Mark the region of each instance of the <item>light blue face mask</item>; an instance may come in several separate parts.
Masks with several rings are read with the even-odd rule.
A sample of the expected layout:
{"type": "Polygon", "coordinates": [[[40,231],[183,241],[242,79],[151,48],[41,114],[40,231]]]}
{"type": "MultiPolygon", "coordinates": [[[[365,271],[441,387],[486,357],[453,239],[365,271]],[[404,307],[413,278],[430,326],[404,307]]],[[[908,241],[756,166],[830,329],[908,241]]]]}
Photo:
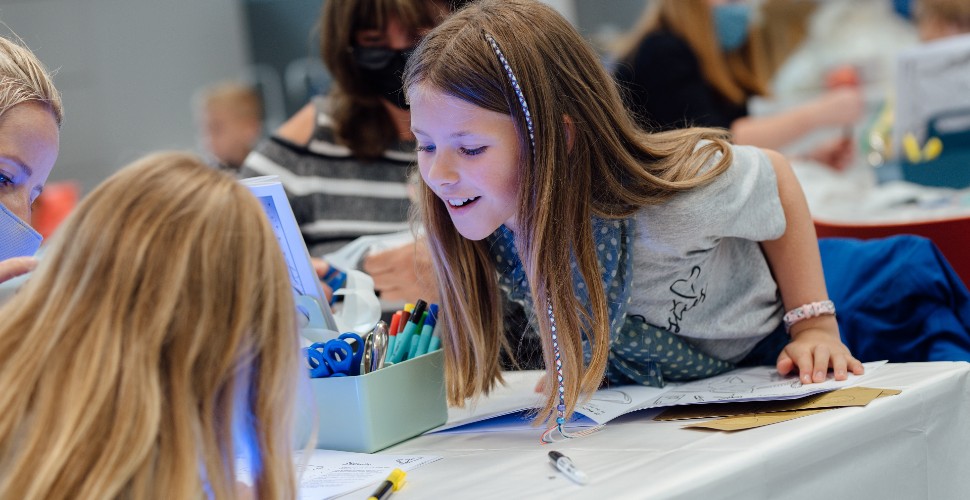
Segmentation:
{"type": "Polygon", "coordinates": [[[752,11],[751,6],[743,3],[729,3],[713,7],[713,19],[718,40],[722,49],[727,52],[737,49],[745,43],[748,37],[752,11]]]}
{"type": "Polygon", "coordinates": [[[42,236],[29,225],[7,209],[4,205],[0,202],[0,260],[4,260],[9,258],[35,255],[42,241],[42,236]]]}

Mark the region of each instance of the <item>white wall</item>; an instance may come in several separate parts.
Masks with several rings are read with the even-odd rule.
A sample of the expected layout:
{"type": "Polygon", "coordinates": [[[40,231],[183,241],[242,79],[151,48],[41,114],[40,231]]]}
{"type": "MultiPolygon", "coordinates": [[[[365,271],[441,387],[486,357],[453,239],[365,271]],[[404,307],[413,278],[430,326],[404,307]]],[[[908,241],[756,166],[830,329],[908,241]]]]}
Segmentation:
{"type": "Polygon", "coordinates": [[[577,23],[575,0],[541,0],[545,3],[554,8],[568,20],[573,24],[577,23]]]}
{"type": "Polygon", "coordinates": [[[56,70],[55,83],[63,94],[65,118],[61,133],[61,151],[51,179],[80,179],[86,192],[120,167],[147,152],[162,149],[197,149],[190,99],[193,92],[207,83],[243,75],[248,57],[242,5],[236,0],[0,0],[0,20],[20,36],[50,69],[56,70]]]}

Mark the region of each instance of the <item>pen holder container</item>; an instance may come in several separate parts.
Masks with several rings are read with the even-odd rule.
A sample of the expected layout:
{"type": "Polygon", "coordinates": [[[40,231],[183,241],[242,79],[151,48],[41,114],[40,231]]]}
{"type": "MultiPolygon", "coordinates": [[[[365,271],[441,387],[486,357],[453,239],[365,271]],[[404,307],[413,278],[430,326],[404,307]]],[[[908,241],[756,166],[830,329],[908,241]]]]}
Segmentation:
{"type": "Polygon", "coordinates": [[[447,409],[444,386],[443,351],[439,350],[359,376],[310,379],[317,423],[316,448],[345,451],[371,453],[406,440],[445,423],[447,419],[447,409]]]}

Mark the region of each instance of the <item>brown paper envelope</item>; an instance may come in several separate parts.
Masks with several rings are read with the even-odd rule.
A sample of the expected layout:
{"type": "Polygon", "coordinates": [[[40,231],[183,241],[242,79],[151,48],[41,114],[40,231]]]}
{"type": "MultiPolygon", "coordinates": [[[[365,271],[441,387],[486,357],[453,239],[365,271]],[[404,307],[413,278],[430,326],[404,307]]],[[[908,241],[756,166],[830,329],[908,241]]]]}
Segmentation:
{"type": "Polygon", "coordinates": [[[695,423],[684,426],[684,428],[699,428],[726,431],[739,431],[763,426],[790,420],[831,410],[832,408],[823,408],[825,409],[797,410],[780,412],[764,413],[752,415],[742,415],[695,423]]]}
{"type": "Polygon", "coordinates": [[[878,398],[901,394],[900,393],[903,391],[896,389],[882,389],[882,393],[878,396],[878,398]]]}

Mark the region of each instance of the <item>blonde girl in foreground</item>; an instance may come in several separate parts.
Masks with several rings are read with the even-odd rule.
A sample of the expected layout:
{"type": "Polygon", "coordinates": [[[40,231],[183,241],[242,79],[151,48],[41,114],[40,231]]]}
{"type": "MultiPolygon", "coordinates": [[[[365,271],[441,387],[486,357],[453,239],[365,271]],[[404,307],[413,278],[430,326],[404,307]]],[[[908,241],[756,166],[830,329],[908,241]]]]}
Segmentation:
{"type": "Polygon", "coordinates": [[[427,230],[445,313],[446,377],[450,404],[488,392],[500,379],[499,353],[503,343],[500,293],[531,307],[542,340],[546,367],[553,374],[541,415],[560,430],[582,396],[598,388],[607,374],[611,381],[652,384],[710,376],[741,364],[776,364],[779,373],[797,372],[803,384],[824,381],[830,368],[838,381],[864,370],[842,342],[824,283],[817,243],[803,194],[784,157],[774,152],[730,145],[723,130],[695,129],[651,135],[636,129],[622,104],[615,85],[581,35],[553,9],[532,0],[485,0],[464,9],[425,36],[408,65],[406,81],[422,179],[423,222],[427,230]]]}
{"type": "Polygon", "coordinates": [[[259,499],[296,498],[290,415],[298,369],[298,344],[291,287],[281,251],[260,205],[247,188],[192,156],[171,153],[149,156],[121,170],[88,195],[60,229],[31,278],[0,311],[0,494],[0,498],[47,499],[76,498],[237,498],[251,493],[259,499]],[[253,482],[250,490],[236,481],[236,456],[249,451],[253,482]],[[249,439],[251,451],[234,445],[234,428],[249,439]]]}

